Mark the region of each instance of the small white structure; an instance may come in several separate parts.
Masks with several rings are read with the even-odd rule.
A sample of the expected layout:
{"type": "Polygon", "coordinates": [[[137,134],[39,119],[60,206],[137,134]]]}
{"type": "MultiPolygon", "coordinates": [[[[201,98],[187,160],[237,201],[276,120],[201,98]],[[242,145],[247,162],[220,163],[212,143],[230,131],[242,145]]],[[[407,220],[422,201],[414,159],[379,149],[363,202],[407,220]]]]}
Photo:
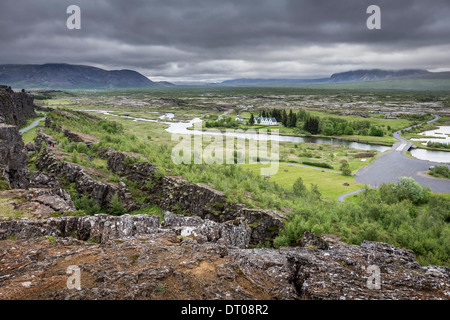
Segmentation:
{"type": "Polygon", "coordinates": [[[278,125],[277,120],[275,118],[263,117],[256,117],[255,119],[255,123],[257,124],[273,126],[274,125],[278,125]]]}
{"type": "Polygon", "coordinates": [[[238,105],[237,108],[242,109],[250,109],[255,107],[252,105],[238,105]]]}
{"type": "Polygon", "coordinates": [[[239,115],[237,115],[235,119],[235,121],[239,121],[243,122],[245,120],[239,115]]]}

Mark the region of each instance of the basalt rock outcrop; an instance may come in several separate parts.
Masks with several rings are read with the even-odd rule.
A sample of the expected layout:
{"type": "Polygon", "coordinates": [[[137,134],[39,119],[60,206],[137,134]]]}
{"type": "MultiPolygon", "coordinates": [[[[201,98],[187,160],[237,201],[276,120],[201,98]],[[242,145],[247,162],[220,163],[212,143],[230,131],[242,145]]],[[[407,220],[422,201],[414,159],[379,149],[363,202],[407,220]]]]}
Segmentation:
{"type": "Polygon", "coordinates": [[[163,223],[159,223],[159,217],[150,215],[131,215],[113,216],[105,214],[98,214],[94,216],[70,216],[37,220],[25,218],[17,219],[0,218],[0,241],[13,237],[17,239],[28,239],[36,237],[68,237],[72,236],[84,241],[91,240],[101,243],[106,243],[111,240],[138,238],[142,239],[153,234],[170,232],[175,236],[179,236],[180,241],[184,240],[188,243],[202,243],[211,242],[230,247],[248,248],[250,236],[250,230],[245,221],[238,220],[225,223],[218,223],[208,220],[204,220],[197,217],[185,217],[166,212],[163,223]]]}
{"type": "Polygon", "coordinates": [[[107,148],[101,147],[98,151],[98,155],[102,158],[107,160],[108,169],[120,176],[126,177],[132,181],[137,181],[140,187],[145,187],[145,181],[154,181],[153,173],[158,167],[148,162],[139,162],[138,156],[129,153],[125,153],[119,152],[111,148],[107,148]]]}
{"type": "Polygon", "coordinates": [[[27,156],[27,152],[17,126],[25,125],[27,119],[36,117],[34,107],[33,98],[22,90],[22,92],[15,92],[9,87],[0,85],[0,179],[5,181],[13,188],[23,188],[28,186],[28,180],[29,172],[26,165],[27,156]]]}
{"type": "Polygon", "coordinates": [[[54,215],[66,214],[70,214],[76,211],[74,204],[68,192],[60,188],[29,188],[27,189],[15,189],[0,191],[1,202],[0,207],[4,215],[9,216],[15,216],[18,214],[25,217],[31,217],[34,219],[43,219],[48,218],[54,215]]]}
{"type": "Polygon", "coordinates": [[[240,218],[245,218],[252,228],[251,240],[252,244],[264,243],[274,238],[283,226],[284,215],[274,210],[256,209],[250,209],[240,204],[230,204],[223,192],[217,190],[205,184],[190,182],[181,177],[171,176],[155,177],[155,172],[159,167],[147,162],[141,162],[130,154],[118,152],[110,148],[100,148],[98,152],[99,156],[107,160],[108,169],[120,176],[125,177],[130,180],[138,183],[141,188],[146,189],[149,194],[151,202],[155,203],[162,209],[176,212],[181,211],[186,214],[200,217],[218,222],[223,222],[240,218]]]}
{"type": "Polygon", "coordinates": [[[41,130],[43,129],[39,129],[37,134],[34,140],[34,143],[37,148],[40,148],[43,143],[45,145],[43,146],[47,146],[52,145],[50,144],[56,140],[51,136],[46,134],[41,130]]]}
{"type": "MultiPolygon", "coordinates": [[[[348,245],[322,234],[322,240],[327,242],[328,250],[309,247],[283,247],[279,249],[245,249],[249,230],[245,223],[217,223],[194,217],[184,217],[166,212],[163,223],[159,223],[159,217],[145,215],[116,217],[101,215],[90,217],[66,217],[35,221],[27,219],[0,219],[0,239],[9,239],[0,241],[0,299],[189,299],[204,300],[221,299],[225,300],[274,299],[281,300],[314,299],[318,300],[391,299],[407,300],[450,299],[450,271],[449,267],[423,266],[416,262],[412,251],[400,249],[384,243],[364,241],[360,246],[348,245]],[[67,288],[67,266],[77,266],[80,270],[81,290],[67,288]],[[375,280],[381,285],[374,287],[375,280]],[[374,267],[378,274],[373,273],[374,267]]],[[[311,234],[306,236],[305,242],[315,242],[311,234]]]]}
{"type": "Polygon", "coordinates": [[[16,126],[2,123],[2,118],[0,118],[0,179],[6,181],[13,188],[23,188],[28,186],[29,182],[29,171],[26,165],[27,153],[22,139],[16,126]]]}
{"type": "Polygon", "coordinates": [[[88,175],[82,166],[72,163],[64,161],[59,161],[49,148],[44,148],[35,162],[38,170],[45,172],[51,175],[59,177],[63,179],[68,183],[75,183],[75,186],[78,193],[82,195],[87,194],[98,204],[103,207],[109,207],[112,199],[116,193],[126,209],[131,210],[135,208],[135,204],[132,200],[132,196],[127,189],[114,184],[97,180],[88,175]]]}
{"type": "Polygon", "coordinates": [[[10,125],[21,126],[25,124],[27,119],[37,117],[37,116],[34,110],[34,104],[32,96],[24,92],[14,92],[9,86],[0,85],[0,118],[3,118],[5,123],[10,125]]]}

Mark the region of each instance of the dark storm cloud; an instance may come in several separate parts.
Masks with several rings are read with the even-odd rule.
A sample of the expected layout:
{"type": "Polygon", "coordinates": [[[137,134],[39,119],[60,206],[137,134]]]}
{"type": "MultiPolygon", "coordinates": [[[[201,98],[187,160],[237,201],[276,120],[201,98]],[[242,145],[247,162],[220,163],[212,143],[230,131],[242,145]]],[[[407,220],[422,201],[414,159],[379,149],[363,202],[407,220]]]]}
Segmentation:
{"type": "Polygon", "coordinates": [[[450,5],[448,0],[421,1],[417,0],[332,0],[252,0],[230,1],[200,0],[131,1],[29,0],[2,0],[0,4],[0,63],[37,63],[54,62],[83,63],[108,68],[128,68],[138,70],[151,77],[174,79],[222,79],[238,77],[304,77],[316,75],[328,75],[333,72],[364,67],[399,68],[410,67],[438,69],[450,66],[448,57],[450,25],[450,5]],[[380,5],[382,12],[382,30],[368,30],[366,26],[366,8],[372,4],[380,5]],[[80,6],[82,13],[81,30],[67,30],[66,25],[66,8],[72,4],[80,6]]]}

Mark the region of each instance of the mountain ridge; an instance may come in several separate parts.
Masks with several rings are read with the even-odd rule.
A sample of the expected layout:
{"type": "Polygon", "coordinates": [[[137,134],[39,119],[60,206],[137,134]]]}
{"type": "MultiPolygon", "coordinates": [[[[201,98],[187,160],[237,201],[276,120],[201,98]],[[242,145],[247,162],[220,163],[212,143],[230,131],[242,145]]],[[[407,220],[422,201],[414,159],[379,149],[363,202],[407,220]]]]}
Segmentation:
{"type": "Polygon", "coordinates": [[[432,72],[422,69],[401,69],[397,70],[377,69],[360,69],[349,71],[332,74],[329,78],[296,79],[273,79],[251,78],[243,78],[226,80],[214,85],[245,86],[256,86],[261,85],[265,86],[276,85],[304,85],[325,84],[348,83],[365,83],[379,81],[384,81],[404,79],[419,79],[423,80],[428,79],[450,79],[450,72],[432,72]]]}
{"type": "Polygon", "coordinates": [[[49,63],[45,64],[6,64],[0,65],[0,84],[6,84],[14,88],[53,89],[105,89],[128,88],[143,88],[158,87],[159,85],[136,71],[127,69],[119,70],[105,70],[100,68],[84,65],[77,65],[62,63],[49,63]]]}

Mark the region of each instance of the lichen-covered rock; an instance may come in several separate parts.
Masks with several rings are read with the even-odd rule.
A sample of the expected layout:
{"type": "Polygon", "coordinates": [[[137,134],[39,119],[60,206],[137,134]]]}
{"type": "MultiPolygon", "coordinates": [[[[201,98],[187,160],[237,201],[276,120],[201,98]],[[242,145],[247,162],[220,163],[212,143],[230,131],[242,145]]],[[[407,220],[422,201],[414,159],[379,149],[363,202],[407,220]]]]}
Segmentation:
{"type": "Polygon", "coordinates": [[[170,228],[176,230],[177,235],[180,235],[184,237],[190,237],[199,243],[214,242],[227,246],[234,246],[242,248],[247,248],[250,241],[251,231],[247,224],[244,220],[229,221],[224,223],[217,223],[210,220],[204,220],[198,217],[188,217],[177,215],[167,212],[164,216],[164,220],[160,227],[165,228],[170,228]]]}
{"type": "Polygon", "coordinates": [[[219,225],[193,217],[183,217],[167,214],[164,225],[158,226],[158,217],[142,215],[114,217],[103,215],[88,217],[67,217],[36,221],[21,219],[0,219],[0,238],[5,239],[10,235],[15,235],[17,239],[0,241],[0,299],[185,299],[208,300],[216,299],[231,300],[268,299],[285,300],[307,299],[326,300],[380,299],[385,300],[433,299],[450,300],[450,271],[449,267],[431,266],[425,267],[416,262],[411,252],[382,243],[365,242],[360,246],[352,246],[324,237],[329,244],[328,250],[315,250],[299,247],[286,247],[278,249],[246,249],[221,243],[217,238],[219,225]],[[69,265],[78,266],[81,272],[81,290],[68,289],[66,284],[69,276],[66,272],[69,265]],[[201,241],[180,234],[187,226],[199,232],[201,241]],[[380,288],[371,286],[374,266],[379,270],[380,288]],[[98,240],[85,242],[75,239],[98,240]]]}
{"type": "Polygon", "coordinates": [[[321,237],[317,236],[314,234],[309,232],[305,232],[300,241],[299,245],[306,248],[313,249],[327,250],[329,247],[328,243],[321,237]]]}
{"type": "MultiPolygon", "coordinates": [[[[223,223],[218,223],[208,220],[203,220],[197,217],[185,217],[166,212],[164,216],[164,221],[160,226],[159,217],[148,215],[132,215],[112,216],[104,214],[98,214],[94,216],[82,217],[71,216],[55,218],[50,218],[46,220],[18,219],[12,219],[0,218],[0,240],[10,237],[25,239],[42,236],[65,237],[74,235],[81,240],[95,239],[100,242],[105,243],[110,240],[143,237],[160,232],[165,234],[170,231],[175,236],[179,236],[187,241],[191,240],[195,243],[202,243],[211,242],[230,247],[248,248],[250,236],[250,229],[245,222],[238,221],[223,223]]],[[[38,198],[46,194],[40,194],[38,198]]]]}
{"type": "Polygon", "coordinates": [[[30,189],[26,196],[29,201],[39,203],[48,207],[55,212],[65,213],[72,212],[76,211],[74,204],[69,194],[66,190],[56,187],[52,189],[48,188],[36,188],[30,189]]]}
{"type": "Polygon", "coordinates": [[[440,271],[432,276],[429,272],[430,267],[425,267],[415,261],[412,251],[398,248],[384,243],[364,241],[360,246],[353,246],[341,243],[336,243],[330,246],[328,250],[315,250],[286,248],[281,250],[286,256],[291,269],[292,280],[300,295],[308,299],[345,300],[372,299],[394,300],[425,299],[450,299],[450,267],[435,267],[440,271]],[[374,287],[373,284],[377,275],[373,270],[380,270],[379,277],[380,287],[374,287]]]}

